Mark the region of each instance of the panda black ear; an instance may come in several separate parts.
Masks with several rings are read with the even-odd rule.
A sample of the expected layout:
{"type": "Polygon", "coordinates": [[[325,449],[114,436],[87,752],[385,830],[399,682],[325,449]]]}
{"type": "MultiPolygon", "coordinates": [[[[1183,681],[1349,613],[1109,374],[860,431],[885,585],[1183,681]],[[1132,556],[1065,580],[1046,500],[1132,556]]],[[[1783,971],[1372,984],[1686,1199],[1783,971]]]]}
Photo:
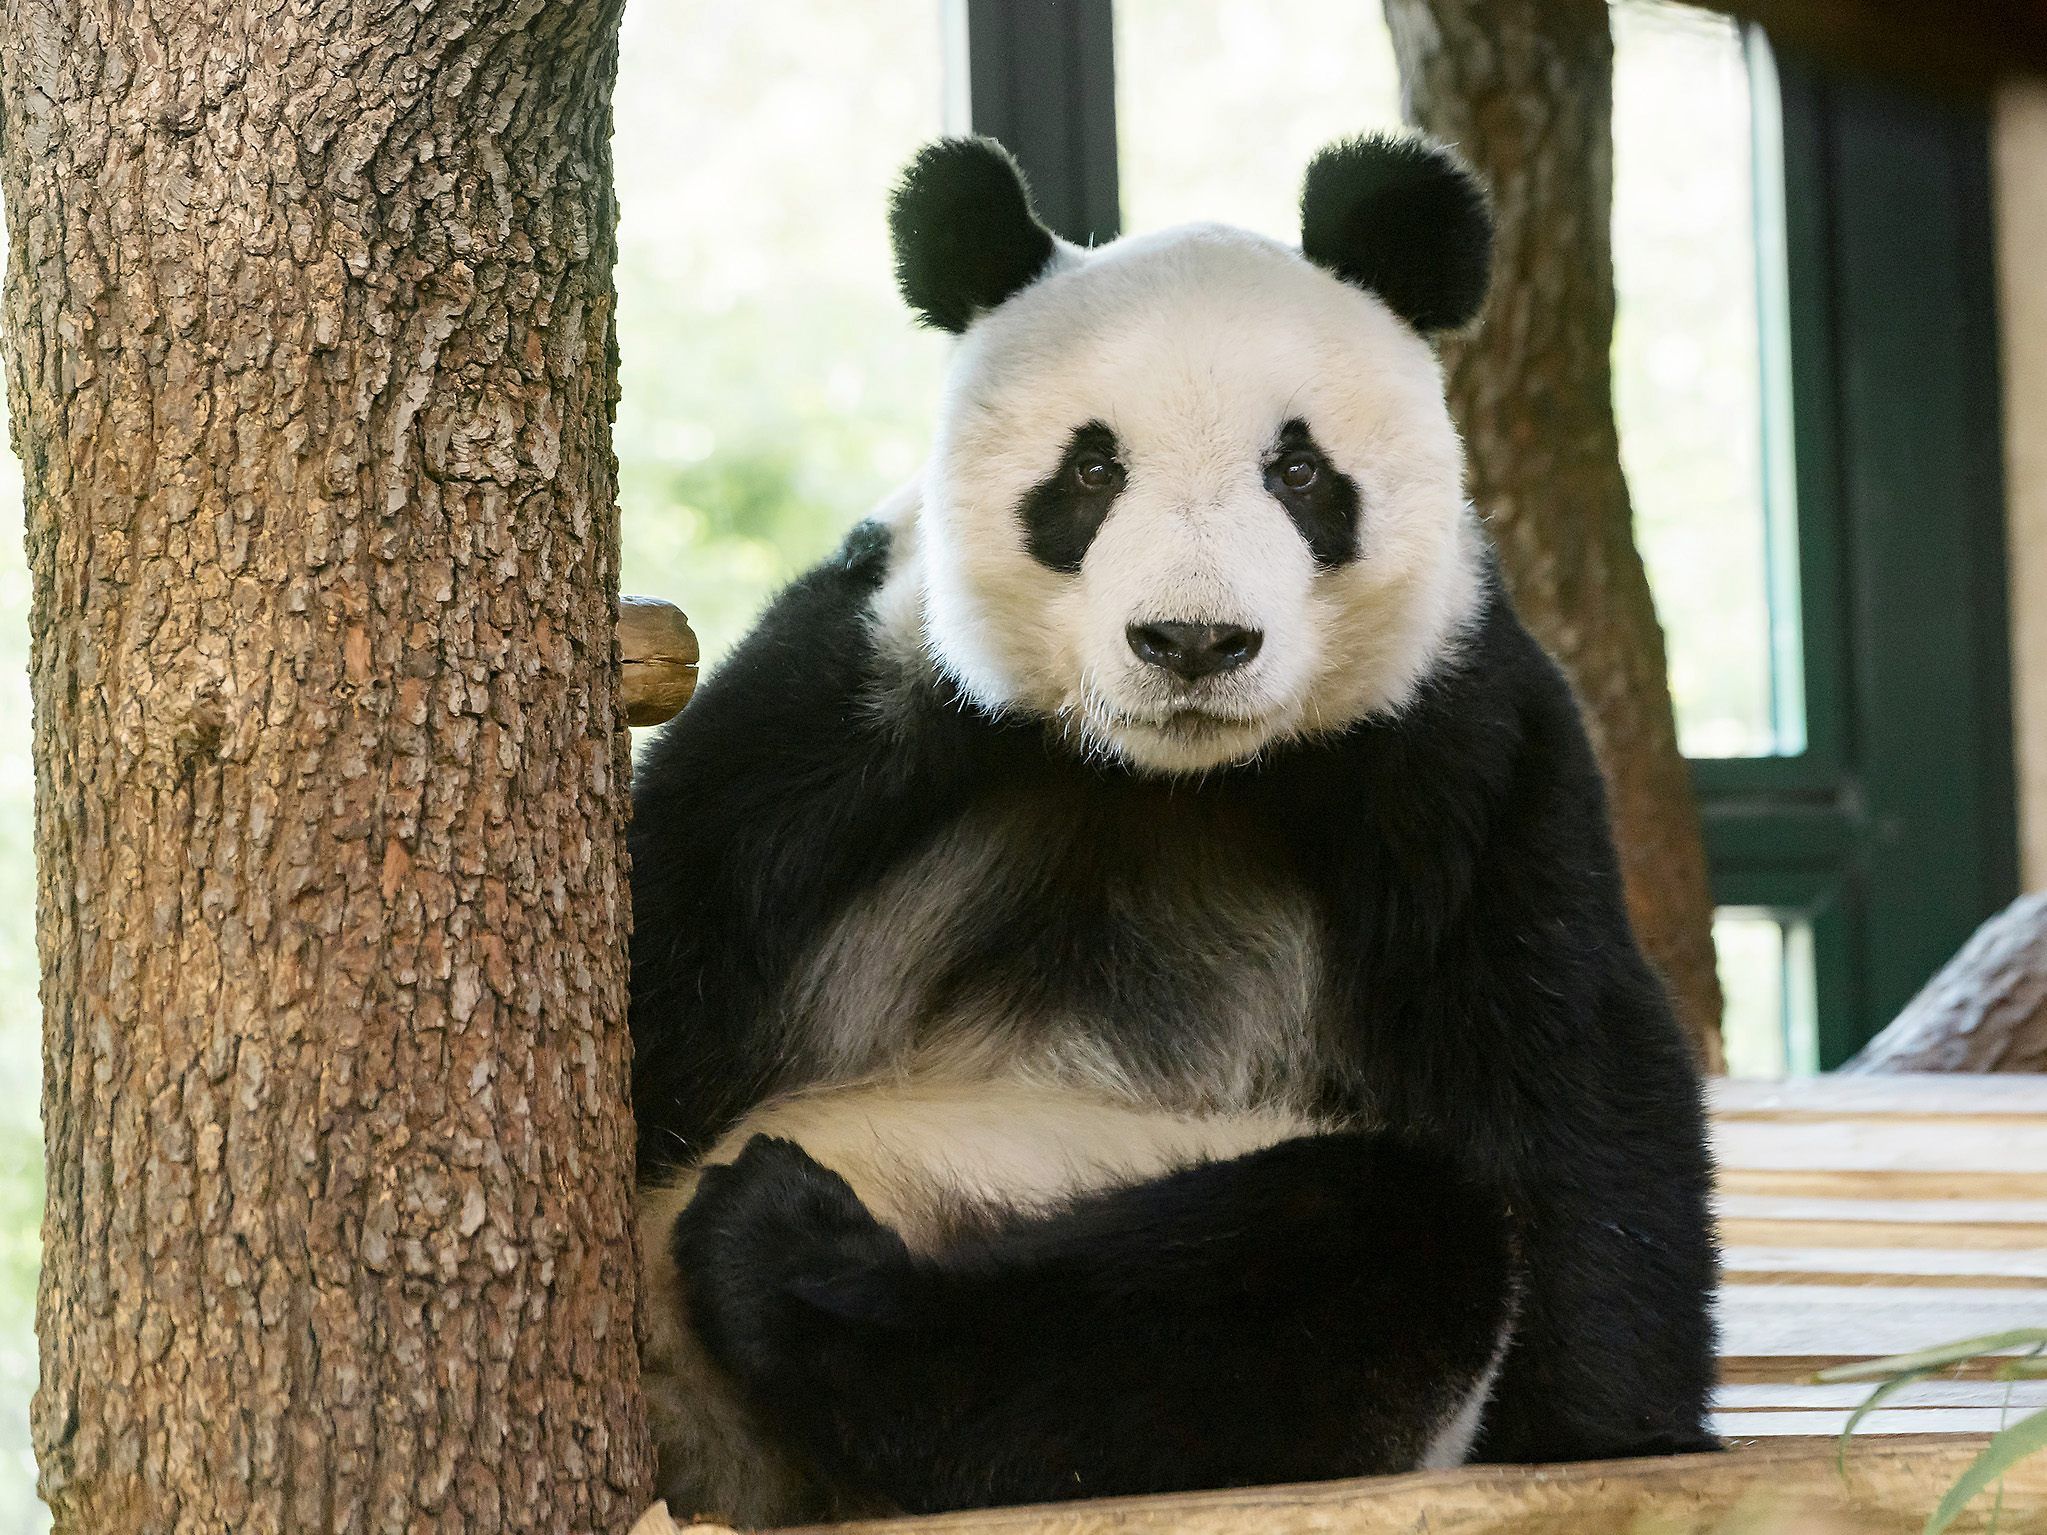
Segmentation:
{"type": "Polygon", "coordinates": [[[1414,135],[1368,135],[1341,141],[1322,149],[1306,170],[1301,201],[1303,254],[1339,277],[1375,293],[1399,316],[1424,334],[1463,327],[1478,314],[1488,290],[1494,223],[1488,194],[1475,175],[1448,148],[1414,135]]]}
{"type": "Polygon", "coordinates": [[[956,137],[934,141],[923,148],[905,170],[893,194],[889,219],[899,288],[906,302],[934,327],[962,333],[977,315],[992,309],[1039,276],[1055,254],[1054,237],[1035,217],[1021,172],[1007,152],[990,138],[956,137]]]}

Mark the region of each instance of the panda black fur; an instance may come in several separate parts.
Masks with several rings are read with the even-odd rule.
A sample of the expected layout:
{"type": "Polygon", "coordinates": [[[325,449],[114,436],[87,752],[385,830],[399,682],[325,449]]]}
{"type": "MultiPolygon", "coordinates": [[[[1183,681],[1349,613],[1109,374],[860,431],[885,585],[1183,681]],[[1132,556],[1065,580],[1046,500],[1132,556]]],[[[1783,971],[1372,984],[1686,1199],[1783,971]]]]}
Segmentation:
{"type": "Polygon", "coordinates": [[[948,140],[913,163],[892,213],[904,296],[932,322],[964,333],[922,479],[786,592],[642,759],[635,780],[633,998],[652,1414],[671,1503],[744,1523],[1313,1478],[1485,1459],[1558,1460],[1706,1448],[1714,1262],[1699,1089],[1686,1047],[1628,929],[1600,779],[1566,683],[1513,615],[1461,490],[1462,459],[1424,332],[1467,321],[1482,297],[1489,226],[1483,195],[1448,154],[1414,140],[1355,140],[1324,152],[1306,183],[1303,252],[1208,225],[1079,252],[1038,227],[1013,167],[992,144],[948,140]]]}

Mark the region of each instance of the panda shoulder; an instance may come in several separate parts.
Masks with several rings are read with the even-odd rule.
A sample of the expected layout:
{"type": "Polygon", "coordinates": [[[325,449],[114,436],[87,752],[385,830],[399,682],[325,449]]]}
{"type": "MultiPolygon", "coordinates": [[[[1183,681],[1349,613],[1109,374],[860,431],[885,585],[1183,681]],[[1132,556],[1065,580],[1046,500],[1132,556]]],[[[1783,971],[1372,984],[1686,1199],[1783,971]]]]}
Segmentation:
{"type": "Polygon", "coordinates": [[[751,762],[777,743],[784,748],[800,740],[852,747],[887,662],[875,631],[902,543],[887,503],[875,515],[851,528],[836,549],[784,587],[738,644],[711,670],[688,707],[657,738],[636,771],[636,784],[645,794],[669,774],[668,759],[676,759],[675,771],[700,779],[705,758],[727,763],[751,762]]]}
{"type": "Polygon", "coordinates": [[[888,577],[895,541],[893,530],[885,523],[870,517],[851,528],[834,550],[795,578],[770,604],[755,627],[754,635],[773,635],[789,629],[857,624],[871,605],[888,577]]]}
{"type": "Polygon", "coordinates": [[[790,583],[772,602],[732,658],[743,672],[762,664],[833,668],[862,656],[867,649],[863,634],[894,565],[898,541],[894,528],[879,515],[856,523],[833,551],[790,583]]]}
{"type": "MultiPolygon", "coordinates": [[[[866,622],[874,609],[887,605],[884,589],[905,563],[922,497],[914,481],[893,493],[848,531],[836,549],[796,581],[785,596],[801,594],[810,600],[799,605],[821,617],[827,614],[847,622],[866,622]]],[[[771,607],[768,620],[776,615],[771,607]]]]}
{"type": "Polygon", "coordinates": [[[1460,787],[1468,801],[1457,817],[1463,824],[1490,826],[1500,846],[1538,846],[1551,852],[1611,864],[1613,857],[1604,781],[1575,691],[1562,665],[1543,646],[1518,611],[1495,563],[1488,569],[1484,596],[1455,660],[1415,712],[1415,729],[1432,767],[1427,780],[1460,787]]]}
{"type": "Polygon", "coordinates": [[[1533,636],[1516,609],[1495,562],[1488,558],[1472,614],[1447,643],[1405,710],[1352,738],[1379,787],[1379,803],[1404,802],[1463,827],[1483,827],[1550,804],[1556,780],[1595,776],[1573,692],[1560,667],[1533,636]]]}

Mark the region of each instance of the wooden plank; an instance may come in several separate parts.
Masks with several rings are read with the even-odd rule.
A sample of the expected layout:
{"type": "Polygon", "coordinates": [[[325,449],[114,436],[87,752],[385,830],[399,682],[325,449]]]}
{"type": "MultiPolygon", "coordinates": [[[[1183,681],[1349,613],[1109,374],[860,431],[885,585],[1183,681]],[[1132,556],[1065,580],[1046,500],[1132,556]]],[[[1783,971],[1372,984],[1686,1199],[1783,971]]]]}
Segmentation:
{"type": "Polygon", "coordinates": [[[1928,1120],[1914,1123],[1880,1119],[1858,1120],[1830,1118],[1803,1122],[1724,1120],[1712,1127],[1712,1146],[1719,1165],[1738,1170],[1777,1169],[1813,1171],[1886,1170],[1924,1174],[1937,1172],[2006,1173],[2030,1172],[2043,1175],[2040,1188],[2047,1188],[2047,1120],[1988,1123],[1973,1119],[1928,1120]]]}
{"type": "Polygon", "coordinates": [[[1723,1165],[1715,1183],[1722,1194],[1767,1195],[1858,1199],[2007,1200],[2039,1200],[2047,1197],[2047,1178],[2036,1172],[1973,1171],[1924,1171],[1916,1169],[1841,1170],[1754,1169],[1723,1165]]]}
{"type": "Polygon", "coordinates": [[[1818,1273],[1889,1274],[1900,1278],[1951,1277],[1955,1283],[1973,1285],[1992,1277],[2047,1281],[2047,1249],[1983,1250],[1798,1246],[1732,1246],[1722,1249],[1722,1271],[1736,1275],[1802,1270],[1818,1273]]]}
{"type": "Polygon", "coordinates": [[[1882,1076],[1826,1076],[1779,1082],[1717,1079],[1708,1084],[1708,1102],[1716,1117],[1748,1115],[1777,1111],[1803,1115],[1905,1114],[1910,1116],[1992,1114],[2047,1115],[2047,1075],[2008,1074],[1975,1076],[1924,1074],[1901,1074],[1882,1076]]]}
{"type": "MultiPolygon", "coordinates": [[[[1993,1381],[1960,1381],[1940,1379],[1917,1382],[1896,1391],[1886,1401],[1895,1407],[1956,1408],[2011,1408],[2021,1411],[2047,1406],[2047,1380],[1993,1381]]],[[[1823,1384],[1810,1382],[1723,1384],[1715,1394],[1715,1407],[1723,1410],[1852,1409],[1866,1400],[1872,1388],[1868,1383],[1823,1384]]]]}
{"type": "MultiPolygon", "coordinates": [[[[1843,1354],[1789,1355],[1741,1357],[1723,1355],[1719,1361],[1719,1376],[1722,1384],[1804,1384],[1819,1372],[1839,1365],[1864,1361],[1880,1356],[1861,1353],[1843,1354]]],[[[1991,1381],[2001,1363],[1998,1359],[1970,1360],[1942,1372],[1945,1379],[1967,1381],[1991,1381]]]]}
{"type": "Polygon", "coordinates": [[[1719,1227],[1722,1242],[1755,1246],[1780,1244],[1844,1249],[1910,1247],[1952,1251],[1975,1250],[2036,1250],[2047,1246],[2047,1224],[1838,1220],[1793,1221],[1722,1216],[1719,1227]]]}
{"type": "Polygon", "coordinates": [[[1925,1347],[1947,1341],[2044,1324],[2042,1305],[2036,1293],[1954,1287],[1908,1290],[1827,1286],[1728,1287],[1720,1292],[1716,1309],[1721,1331],[1721,1352],[1727,1358],[1785,1355],[1854,1355],[1876,1357],[1925,1347]]]}
{"type": "MultiPolygon", "coordinates": [[[[1721,1384],[1715,1396],[1714,1426],[1729,1438],[1839,1433],[1870,1387],[1816,1385],[1809,1377],[1829,1365],[2047,1321],[2047,1090],[2043,1081],[1829,1079],[1716,1089],[1715,1147],[1720,1163],[1716,1200],[1724,1239],[1721,1384]]],[[[1857,1430],[1934,1437],[1994,1430],[2014,1413],[2047,1405],[2043,1384],[1993,1382],[1994,1362],[1974,1362],[1896,1394],[1857,1430]]]]}
{"type": "Polygon", "coordinates": [[[1746,1219],[1786,1223],[1827,1222],[1893,1222],[1902,1224],[2047,1226],[2047,1199],[2002,1201],[1960,1200],[1803,1199],[1731,1194],[1714,1199],[1715,1211],[1725,1219],[1746,1219]]]}
{"type": "Polygon", "coordinates": [[[2038,1111],[2024,1108],[1997,1109],[1990,1108],[1964,1113],[1930,1108],[1922,1113],[1899,1110],[1834,1110],[1823,1107],[1735,1110],[1712,1115],[1712,1123],[1758,1123],[1809,1124],[1827,1122],[1862,1124],[1887,1124],[1912,1127],[1931,1127],[1943,1124],[1977,1124],[1994,1127],[2013,1124],[2038,1125],[2043,1117],[2038,1111]]]}
{"type": "MultiPolygon", "coordinates": [[[[1880,1407],[1863,1418],[1856,1432],[1892,1435],[1990,1434],[2011,1422],[2019,1415],[1990,1408],[1895,1409],[1880,1407]]],[[[1825,1436],[1836,1437],[1844,1432],[1852,1415],[1848,1410],[1790,1410],[1771,1412],[1713,1412],[1712,1421],[1715,1431],[1726,1438],[1765,1438],[1780,1435],[1825,1436]]]]}
{"type": "MultiPolygon", "coordinates": [[[[1773,1271],[1728,1274],[1724,1271],[1723,1286],[1741,1285],[1758,1287],[1839,1284],[1867,1288],[1928,1288],[1954,1285],[1958,1281],[1954,1275],[1904,1275],[1876,1272],[1773,1271]]],[[[1971,1288],[2025,1291],[2039,1299],[2043,1316],[2047,1316],[2047,1289],[2037,1280],[2029,1277],[1985,1275],[1968,1277],[1964,1282],[1971,1288]]]]}

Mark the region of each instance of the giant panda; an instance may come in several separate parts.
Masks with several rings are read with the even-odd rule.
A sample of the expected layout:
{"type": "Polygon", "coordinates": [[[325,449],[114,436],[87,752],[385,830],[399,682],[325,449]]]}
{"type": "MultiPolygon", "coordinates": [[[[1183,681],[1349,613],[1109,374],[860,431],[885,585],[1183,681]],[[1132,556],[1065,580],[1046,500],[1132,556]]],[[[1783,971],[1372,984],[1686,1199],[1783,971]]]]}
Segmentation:
{"type": "Polygon", "coordinates": [[[1629,932],[1600,779],[1567,684],[1515,617],[1471,506],[1431,338],[1472,320],[1488,286],[1490,201],[1452,153],[1415,137],[1363,137],[1327,148],[1306,171],[1300,247],[1208,224],[1077,249],[1040,225],[1014,163],[987,140],[940,140],[908,166],[890,210],[901,292],[925,321],[958,336],[922,474],[780,598],[640,760],[634,785],[632,993],[650,1409],[671,1504],[743,1524],[1321,1478],[1486,1460],[1549,1461],[1707,1449],[1714,1263],[1699,1083],[1664,993],[1629,932]]]}

